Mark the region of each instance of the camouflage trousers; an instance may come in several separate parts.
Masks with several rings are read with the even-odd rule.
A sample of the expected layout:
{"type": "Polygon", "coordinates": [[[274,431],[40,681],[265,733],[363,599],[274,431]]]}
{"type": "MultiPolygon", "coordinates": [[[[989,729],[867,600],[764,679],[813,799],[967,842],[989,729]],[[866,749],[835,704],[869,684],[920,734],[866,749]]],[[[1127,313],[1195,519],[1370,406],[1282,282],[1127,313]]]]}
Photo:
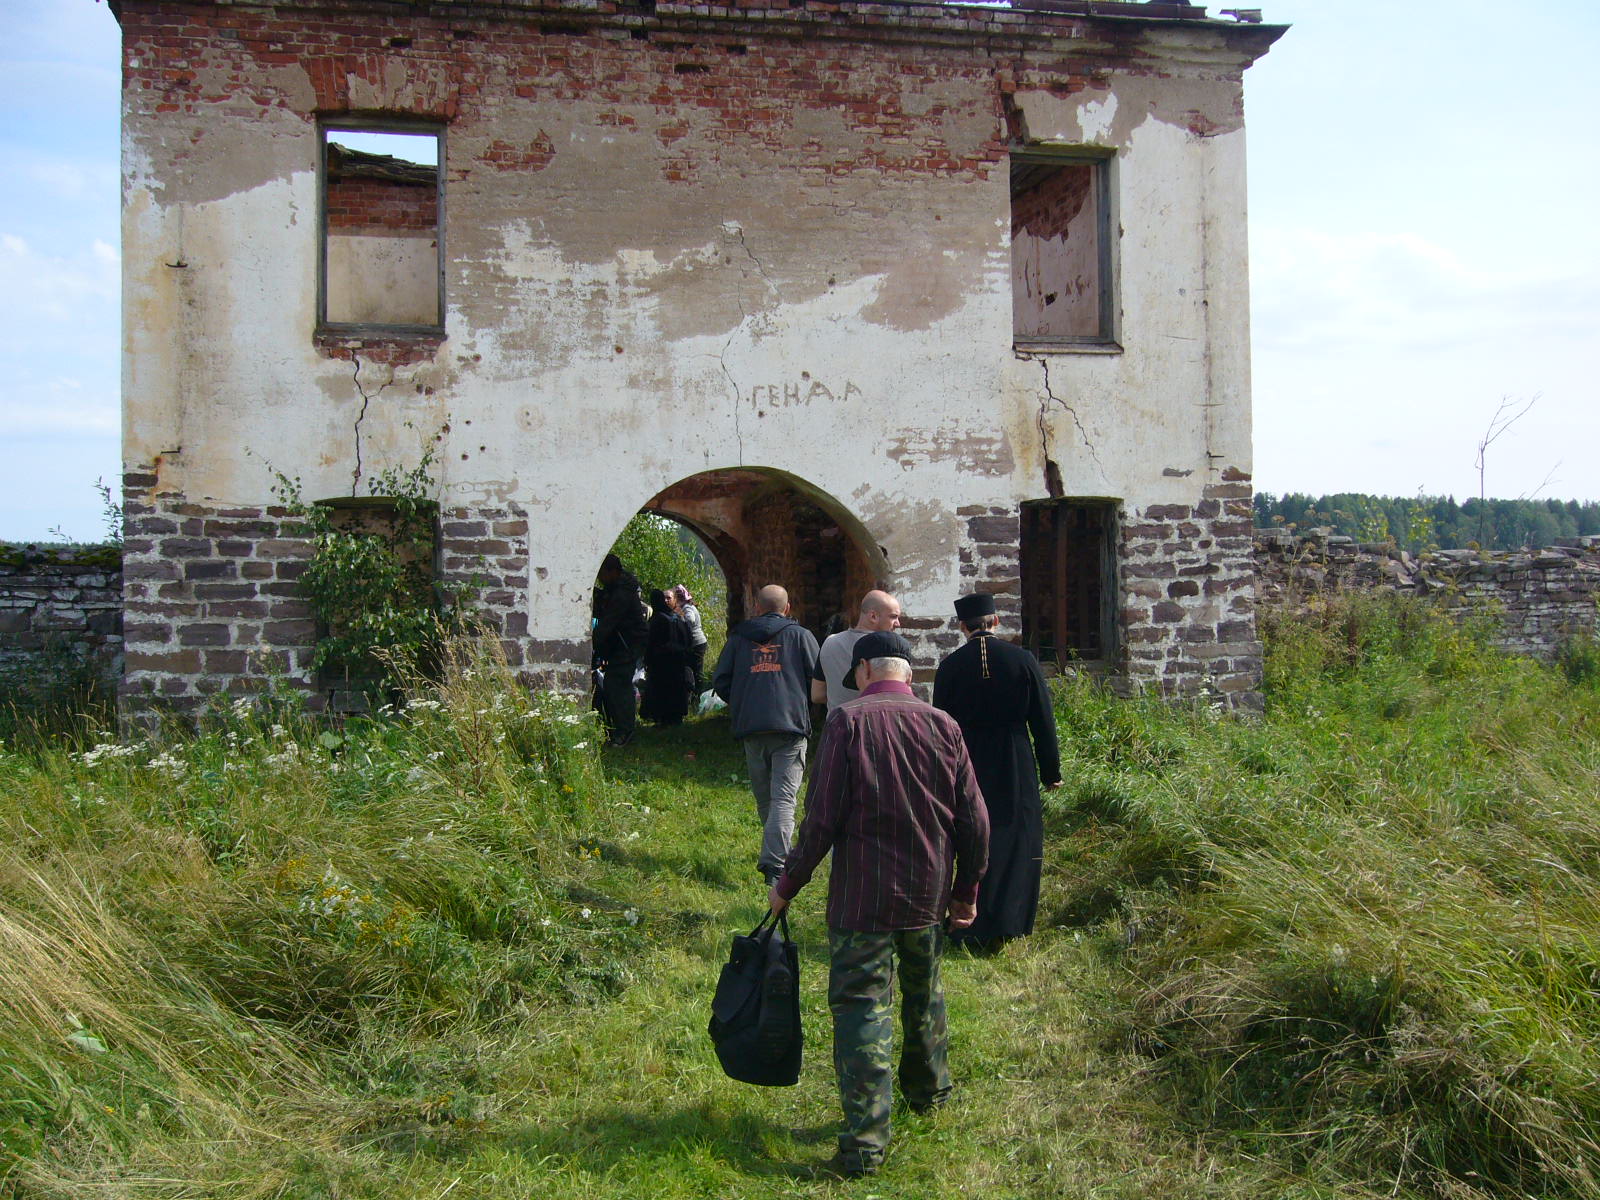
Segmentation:
{"type": "Polygon", "coordinates": [[[897,957],[900,972],[902,1043],[898,1072],[900,1087],[909,1105],[920,1110],[941,1105],[951,1092],[946,1010],[939,969],[945,933],[938,925],[909,930],[872,932],[830,929],[829,1003],[833,1018],[834,1053],[845,1126],[839,1140],[840,1153],[870,1166],[880,1163],[891,1134],[893,1023],[891,1007],[897,957]]]}

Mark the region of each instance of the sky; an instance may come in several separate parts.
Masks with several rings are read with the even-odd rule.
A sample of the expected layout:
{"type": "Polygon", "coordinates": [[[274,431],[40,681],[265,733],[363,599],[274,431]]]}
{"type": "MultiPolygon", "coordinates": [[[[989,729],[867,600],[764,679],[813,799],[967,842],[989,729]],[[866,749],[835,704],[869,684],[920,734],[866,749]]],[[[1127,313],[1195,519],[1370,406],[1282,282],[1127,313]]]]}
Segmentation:
{"type": "MultiPolygon", "coordinates": [[[[1271,492],[1479,495],[1478,447],[1503,403],[1526,409],[1485,451],[1481,483],[1484,495],[1600,501],[1600,139],[1600,5],[1593,0],[1338,2],[1321,0],[1259,0],[1267,22],[1294,26],[1245,76],[1249,177],[1256,488],[1271,492]]],[[[0,188],[0,467],[0,540],[99,539],[106,525],[96,481],[119,482],[118,30],[99,0],[0,0],[0,160],[9,165],[9,187],[0,188]]]]}

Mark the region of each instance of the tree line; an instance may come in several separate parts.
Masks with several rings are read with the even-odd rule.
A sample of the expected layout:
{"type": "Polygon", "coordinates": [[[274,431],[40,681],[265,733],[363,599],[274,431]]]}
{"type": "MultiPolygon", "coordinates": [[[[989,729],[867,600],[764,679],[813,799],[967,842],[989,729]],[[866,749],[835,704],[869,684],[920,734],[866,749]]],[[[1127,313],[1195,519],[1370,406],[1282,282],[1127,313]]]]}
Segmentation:
{"type": "Polygon", "coordinates": [[[1259,528],[1285,528],[1302,532],[1321,527],[1370,543],[1392,542],[1410,551],[1475,547],[1490,550],[1538,549],[1553,544],[1556,539],[1600,534],[1600,502],[1524,499],[1512,500],[1471,498],[1459,504],[1449,496],[1390,497],[1356,493],[1340,493],[1315,497],[1302,493],[1273,494],[1259,491],[1254,498],[1254,524],[1259,528]]]}

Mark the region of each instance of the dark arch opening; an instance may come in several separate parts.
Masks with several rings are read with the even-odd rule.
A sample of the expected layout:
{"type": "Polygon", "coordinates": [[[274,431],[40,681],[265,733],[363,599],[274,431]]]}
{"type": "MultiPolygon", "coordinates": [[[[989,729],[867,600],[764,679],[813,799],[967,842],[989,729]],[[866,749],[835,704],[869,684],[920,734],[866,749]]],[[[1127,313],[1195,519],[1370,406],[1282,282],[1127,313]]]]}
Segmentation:
{"type": "Polygon", "coordinates": [[[771,582],[789,590],[793,617],[819,637],[854,623],[860,596],[875,587],[888,587],[889,568],[885,555],[858,520],[834,498],[797,477],[772,468],[742,467],[711,470],[686,477],[655,494],[641,510],[674,519],[691,529],[713,553],[726,581],[729,629],[753,611],[755,592],[771,582]]]}

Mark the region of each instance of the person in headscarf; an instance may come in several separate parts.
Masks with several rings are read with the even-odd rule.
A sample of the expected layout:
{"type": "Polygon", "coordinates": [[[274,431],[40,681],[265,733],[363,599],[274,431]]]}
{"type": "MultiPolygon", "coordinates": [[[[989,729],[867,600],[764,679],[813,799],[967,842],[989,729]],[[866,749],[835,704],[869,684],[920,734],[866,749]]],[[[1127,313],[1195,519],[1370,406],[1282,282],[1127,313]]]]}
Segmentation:
{"type": "Polygon", "coordinates": [[[692,674],[691,707],[705,689],[706,683],[703,672],[708,639],[703,629],[701,613],[687,585],[679,584],[672,589],[675,610],[687,629],[690,643],[689,664],[692,674]]]}

